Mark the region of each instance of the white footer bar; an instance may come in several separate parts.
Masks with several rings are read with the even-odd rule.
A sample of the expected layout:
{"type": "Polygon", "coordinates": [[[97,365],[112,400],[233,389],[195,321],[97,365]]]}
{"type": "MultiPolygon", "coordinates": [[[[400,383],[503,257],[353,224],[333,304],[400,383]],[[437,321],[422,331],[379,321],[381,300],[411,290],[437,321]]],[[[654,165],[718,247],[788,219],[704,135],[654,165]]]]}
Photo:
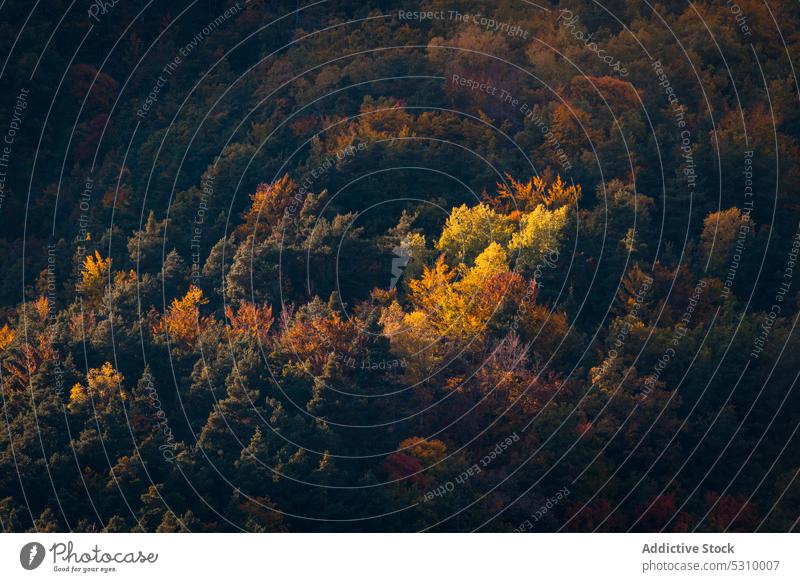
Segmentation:
{"type": "Polygon", "coordinates": [[[1,534],[0,539],[0,571],[2,580],[147,580],[203,580],[230,576],[282,581],[409,582],[439,580],[455,581],[578,580],[674,580],[767,581],[800,580],[800,536],[789,534],[305,534],[1,534]]]}

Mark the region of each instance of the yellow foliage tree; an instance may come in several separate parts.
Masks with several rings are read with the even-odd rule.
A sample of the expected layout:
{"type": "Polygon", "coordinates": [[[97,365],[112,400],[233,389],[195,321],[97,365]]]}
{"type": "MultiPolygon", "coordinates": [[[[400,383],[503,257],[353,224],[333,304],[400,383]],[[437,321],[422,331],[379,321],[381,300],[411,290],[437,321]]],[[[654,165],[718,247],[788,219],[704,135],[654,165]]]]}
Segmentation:
{"type": "Polygon", "coordinates": [[[104,259],[99,252],[95,251],[94,255],[89,255],[84,259],[81,274],[81,282],[78,290],[87,296],[90,300],[96,300],[101,298],[107,282],[111,267],[112,261],[111,257],[104,259]]]}
{"type": "Polygon", "coordinates": [[[79,383],[75,383],[71,389],[70,394],[68,407],[70,411],[75,411],[89,400],[89,394],[85,387],[79,383]]]}
{"type": "Polygon", "coordinates": [[[510,251],[516,251],[519,255],[517,259],[520,265],[535,268],[543,263],[547,256],[558,252],[568,220],[569,209],[566,205],[554,210],[549,210],[540,205],[535,208],[532,212],[525,214],[522,218],[519,232],[515,233],[508,247],[510,251]]]}
{"type": "Polygon", "coordinates": [[[455,285],[456,290],[465,295],[471,295],[479,292],[486,284],[489,279],[494,276],[508,271],[508,257],[506,252],[500,244],[493,242],[475,259],[475,266],[470,269],[461,264],[462,277],[455,285]]]}
{"type": "Polygon", "coordinates": [[[0,352],[4,352],[13,342],[16,337],[16,332],[12,329],[5,323],[1,329],[0,327],[0,352]]]}
{"type": "Polygon", "coordinates": [[[106,362],[99,368],[91,368],[87,374],[86,387],[77,382],[70,390],[69,409],[74,411],[91,399],[96,399],[105,402],[111,399],[114,395],[118,394],[122,400],[127,400],[127,395],[123,388],[124,376],[116,370],[110,362],[106,362]]]}
{"type": "Polygon", "coordinates": [[[456,270],[447,266],[442,255],[437,260],[433,267],[424,267],[422,276],[418,279],[410,281],[409,286],[411,300],[419,312],[428,316],[417,317],[409,319],[408,324],[424,322],[434,327],[438,333],[443,333],[454,323],[454,319],[458,317],[460,301],[452,285],[457,274],[456,270]]]}
{"type": "Polygon", "coordinates": [[[453,259],[455,263],[471,264],[473,260],[493,242],[499,243],[504,246],[510,241],[516,229],[516,225],[513,219],[492,209],[487,205],[482,203],[472,207],[464,205],[452,209],[451,213],[447,220],[441,236],[437,242],[436,247],[447,254],[448,258],[453,259]]]}
{"type": "Polygon", "coordinates": [[[421,278],[413,281],[409,285],[412,302],[417,310],[406,316],[405,323],[408,328],[421,337],[431,336],[430,332],[424,332],[419,326],[431,327],[441,337],[467,339],[481,333],[492,316],[513,287],[519,287],[522,283],[521,278],[508,270],[507,253],[499,243],[491,243],[475,260],[475,264],[471,269],[462,263],[457,269],[449,269],[441,256],[433,268],[425,268],[421,278]]]}

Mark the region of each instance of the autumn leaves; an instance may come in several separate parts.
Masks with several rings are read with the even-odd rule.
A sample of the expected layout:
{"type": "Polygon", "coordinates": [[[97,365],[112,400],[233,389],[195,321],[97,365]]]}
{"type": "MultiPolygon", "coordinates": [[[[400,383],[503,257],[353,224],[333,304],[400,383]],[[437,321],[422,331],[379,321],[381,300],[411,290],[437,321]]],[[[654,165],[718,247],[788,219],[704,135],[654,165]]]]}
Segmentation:
{"type": "Polygon", "coordinates": [[[434,249],[439,255],[432,265],[424,265],[420,276],[407,282],[407,308],[397,300],[383,310],[381,321],[396,353],[410,362],[409,380],[424,378],[448,357],[467,349],[480,350],[492,324],[527,310],[524,298],[535,296],[536,283],[533,276],[539,264],[558,250],[565,237],[570,214],[581,195],[580,187],[566,185],[559,177],[550,184],[538,177],[520,183],[508,175],[506,183],[498,185],[499,195],[472,207],[464,205],[452,209],[434,249]]]}

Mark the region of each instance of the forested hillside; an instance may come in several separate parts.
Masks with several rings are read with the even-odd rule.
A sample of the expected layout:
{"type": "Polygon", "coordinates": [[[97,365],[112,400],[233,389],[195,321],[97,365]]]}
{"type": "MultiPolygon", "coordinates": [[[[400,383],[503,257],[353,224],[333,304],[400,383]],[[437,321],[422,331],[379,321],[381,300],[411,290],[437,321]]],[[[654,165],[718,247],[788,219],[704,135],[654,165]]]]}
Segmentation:
{"type": "Polygon", "coordinates": [[[800,93],[794,67],[800,55],[800,13],[794,0],[553,2],[449,0],[196,1],[14,2],[0,4],[0,266],[0,524],[4,531],[790,531],[798,525],[798,289],[794,274],[800,246],[800,93]]]}

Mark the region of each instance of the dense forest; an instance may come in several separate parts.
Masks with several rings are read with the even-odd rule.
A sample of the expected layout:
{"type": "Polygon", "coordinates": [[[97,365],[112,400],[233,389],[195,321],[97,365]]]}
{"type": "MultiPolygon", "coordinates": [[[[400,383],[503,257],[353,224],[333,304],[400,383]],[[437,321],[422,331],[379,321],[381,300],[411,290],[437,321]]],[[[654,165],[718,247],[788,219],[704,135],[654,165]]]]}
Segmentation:
{"type": "Polygon", "coordinates": [[[525,531],[793,531],[800,515],[798,282],[793,277],[800,251],[800,93],[793,63],[800,57],[800,13],[794,0],[605,0],[528,0],[112,1],[0,3],[0,398],[0,525],[3,531],[156,532],[525,531]]]}

